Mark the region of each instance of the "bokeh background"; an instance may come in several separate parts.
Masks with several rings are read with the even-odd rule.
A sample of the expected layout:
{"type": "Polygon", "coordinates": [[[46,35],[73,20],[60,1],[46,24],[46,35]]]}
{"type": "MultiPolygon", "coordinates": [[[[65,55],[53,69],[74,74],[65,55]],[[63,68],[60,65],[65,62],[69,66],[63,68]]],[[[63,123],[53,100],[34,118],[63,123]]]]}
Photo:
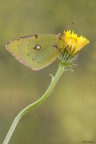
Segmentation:
{"type": "Polygon", "coordinates": [[[32,34],[44,34],[48,33],[53,34],[57,34],[61,32],[73,21],[78,21],[71,29],[75,29],[73,30],[80,35],[82,34],[92,42],[88,45],[81,51],[77,60],[77,65],[74,69],[74,72],[68,71],[64,73],[53,92],[47,100],[41,105],[36,109],[27,114],[20,122],[13,135],[10,141],[10,144],[72,144],[87,143],[91,142],[96,143],[96,0],[33,0],[0,0],[0,144],[2,143],[7,132],[14,118],[20,110],[40,97],[41,97],[47,88],[51,80],[50,74],[55,74],[58,66],[58,62],[57,61],[52,64],[44,69],[39,71],[33,71],[16,60],[4,47],[7,42],[11,40],[20,36],[24,36],[32,34]]]}

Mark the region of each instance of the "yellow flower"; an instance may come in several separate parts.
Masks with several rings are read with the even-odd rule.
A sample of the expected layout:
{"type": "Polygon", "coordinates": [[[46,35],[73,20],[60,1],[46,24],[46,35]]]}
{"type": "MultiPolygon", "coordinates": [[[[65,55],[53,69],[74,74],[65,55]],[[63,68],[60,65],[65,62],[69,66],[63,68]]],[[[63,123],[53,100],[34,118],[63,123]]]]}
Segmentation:
{"type": "Polygon", "coordinates": [[[77,36],[77,34],[75,34],[73,30],[72,32],[69,30],[63,33],[65,34],[64,37],[64,43],[65,47],[67,47],[70,52],[74,55],[75,54],[80,50],[87,44],[89,43],[89,40],[85,38],[82,36],[77,36]]]}

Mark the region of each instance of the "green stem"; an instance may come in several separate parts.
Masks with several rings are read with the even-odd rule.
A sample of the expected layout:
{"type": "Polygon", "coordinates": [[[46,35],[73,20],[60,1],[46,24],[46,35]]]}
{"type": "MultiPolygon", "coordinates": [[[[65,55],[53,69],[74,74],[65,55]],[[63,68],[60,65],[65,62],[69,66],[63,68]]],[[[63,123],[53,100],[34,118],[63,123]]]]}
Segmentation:
{"type": "Polygon", "coordinates": [[[52,81],[47,90],[40,99],[39,99],[35,102],[29,105],[25,108],[17,115],[12,124],[7,134],[7,136],[6,136],[4,141],[3,144],[8,144],[13,133],[18,123],[23,116],[27,114],[25,113],[27,113],[31,110],[36,107],[40,104],[45,100],[46,100],[46,99],[51,93],[53,89],[58,81],[64,70],[64,65],[60,63],[59,67],[55,76],[56,77],[52,77],[52,81]]]}

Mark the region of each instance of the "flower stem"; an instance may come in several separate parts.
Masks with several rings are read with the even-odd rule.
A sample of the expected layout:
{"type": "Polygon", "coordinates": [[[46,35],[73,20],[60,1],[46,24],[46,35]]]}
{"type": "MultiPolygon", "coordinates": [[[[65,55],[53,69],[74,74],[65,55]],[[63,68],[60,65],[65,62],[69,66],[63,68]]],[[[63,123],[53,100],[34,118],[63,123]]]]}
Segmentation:
{"type": "Polygon", "coordinates": [[[52,81],[48,88],[41,98],[40,98],[35,102],[33,102],[33,103],[29,105],[20,112],[15,118],[7,134],[7,136],[6,136],[4,141],[3,144],[8,144],[15,129],[17,125],[21,118],[25,115],[31,110],[34,108],[35,108],[45,100],[46,100],[46,99],[51,93],[59,79],[63,72],[65,67],[61,62],[59,65],[59,67],[55,76],[54,78],[52,75],[52,81]]]}

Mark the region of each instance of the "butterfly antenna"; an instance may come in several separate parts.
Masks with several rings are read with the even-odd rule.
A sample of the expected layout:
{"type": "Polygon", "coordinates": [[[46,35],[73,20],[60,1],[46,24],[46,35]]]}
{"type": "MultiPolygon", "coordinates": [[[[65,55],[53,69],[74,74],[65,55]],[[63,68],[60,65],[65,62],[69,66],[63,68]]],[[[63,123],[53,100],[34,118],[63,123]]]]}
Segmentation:
{"type": "Polygon", "coordinates": [[[78,22],[74,21],[66,27],[64,31],[65,31],[71,27],[76,23],[78,22]]]}

